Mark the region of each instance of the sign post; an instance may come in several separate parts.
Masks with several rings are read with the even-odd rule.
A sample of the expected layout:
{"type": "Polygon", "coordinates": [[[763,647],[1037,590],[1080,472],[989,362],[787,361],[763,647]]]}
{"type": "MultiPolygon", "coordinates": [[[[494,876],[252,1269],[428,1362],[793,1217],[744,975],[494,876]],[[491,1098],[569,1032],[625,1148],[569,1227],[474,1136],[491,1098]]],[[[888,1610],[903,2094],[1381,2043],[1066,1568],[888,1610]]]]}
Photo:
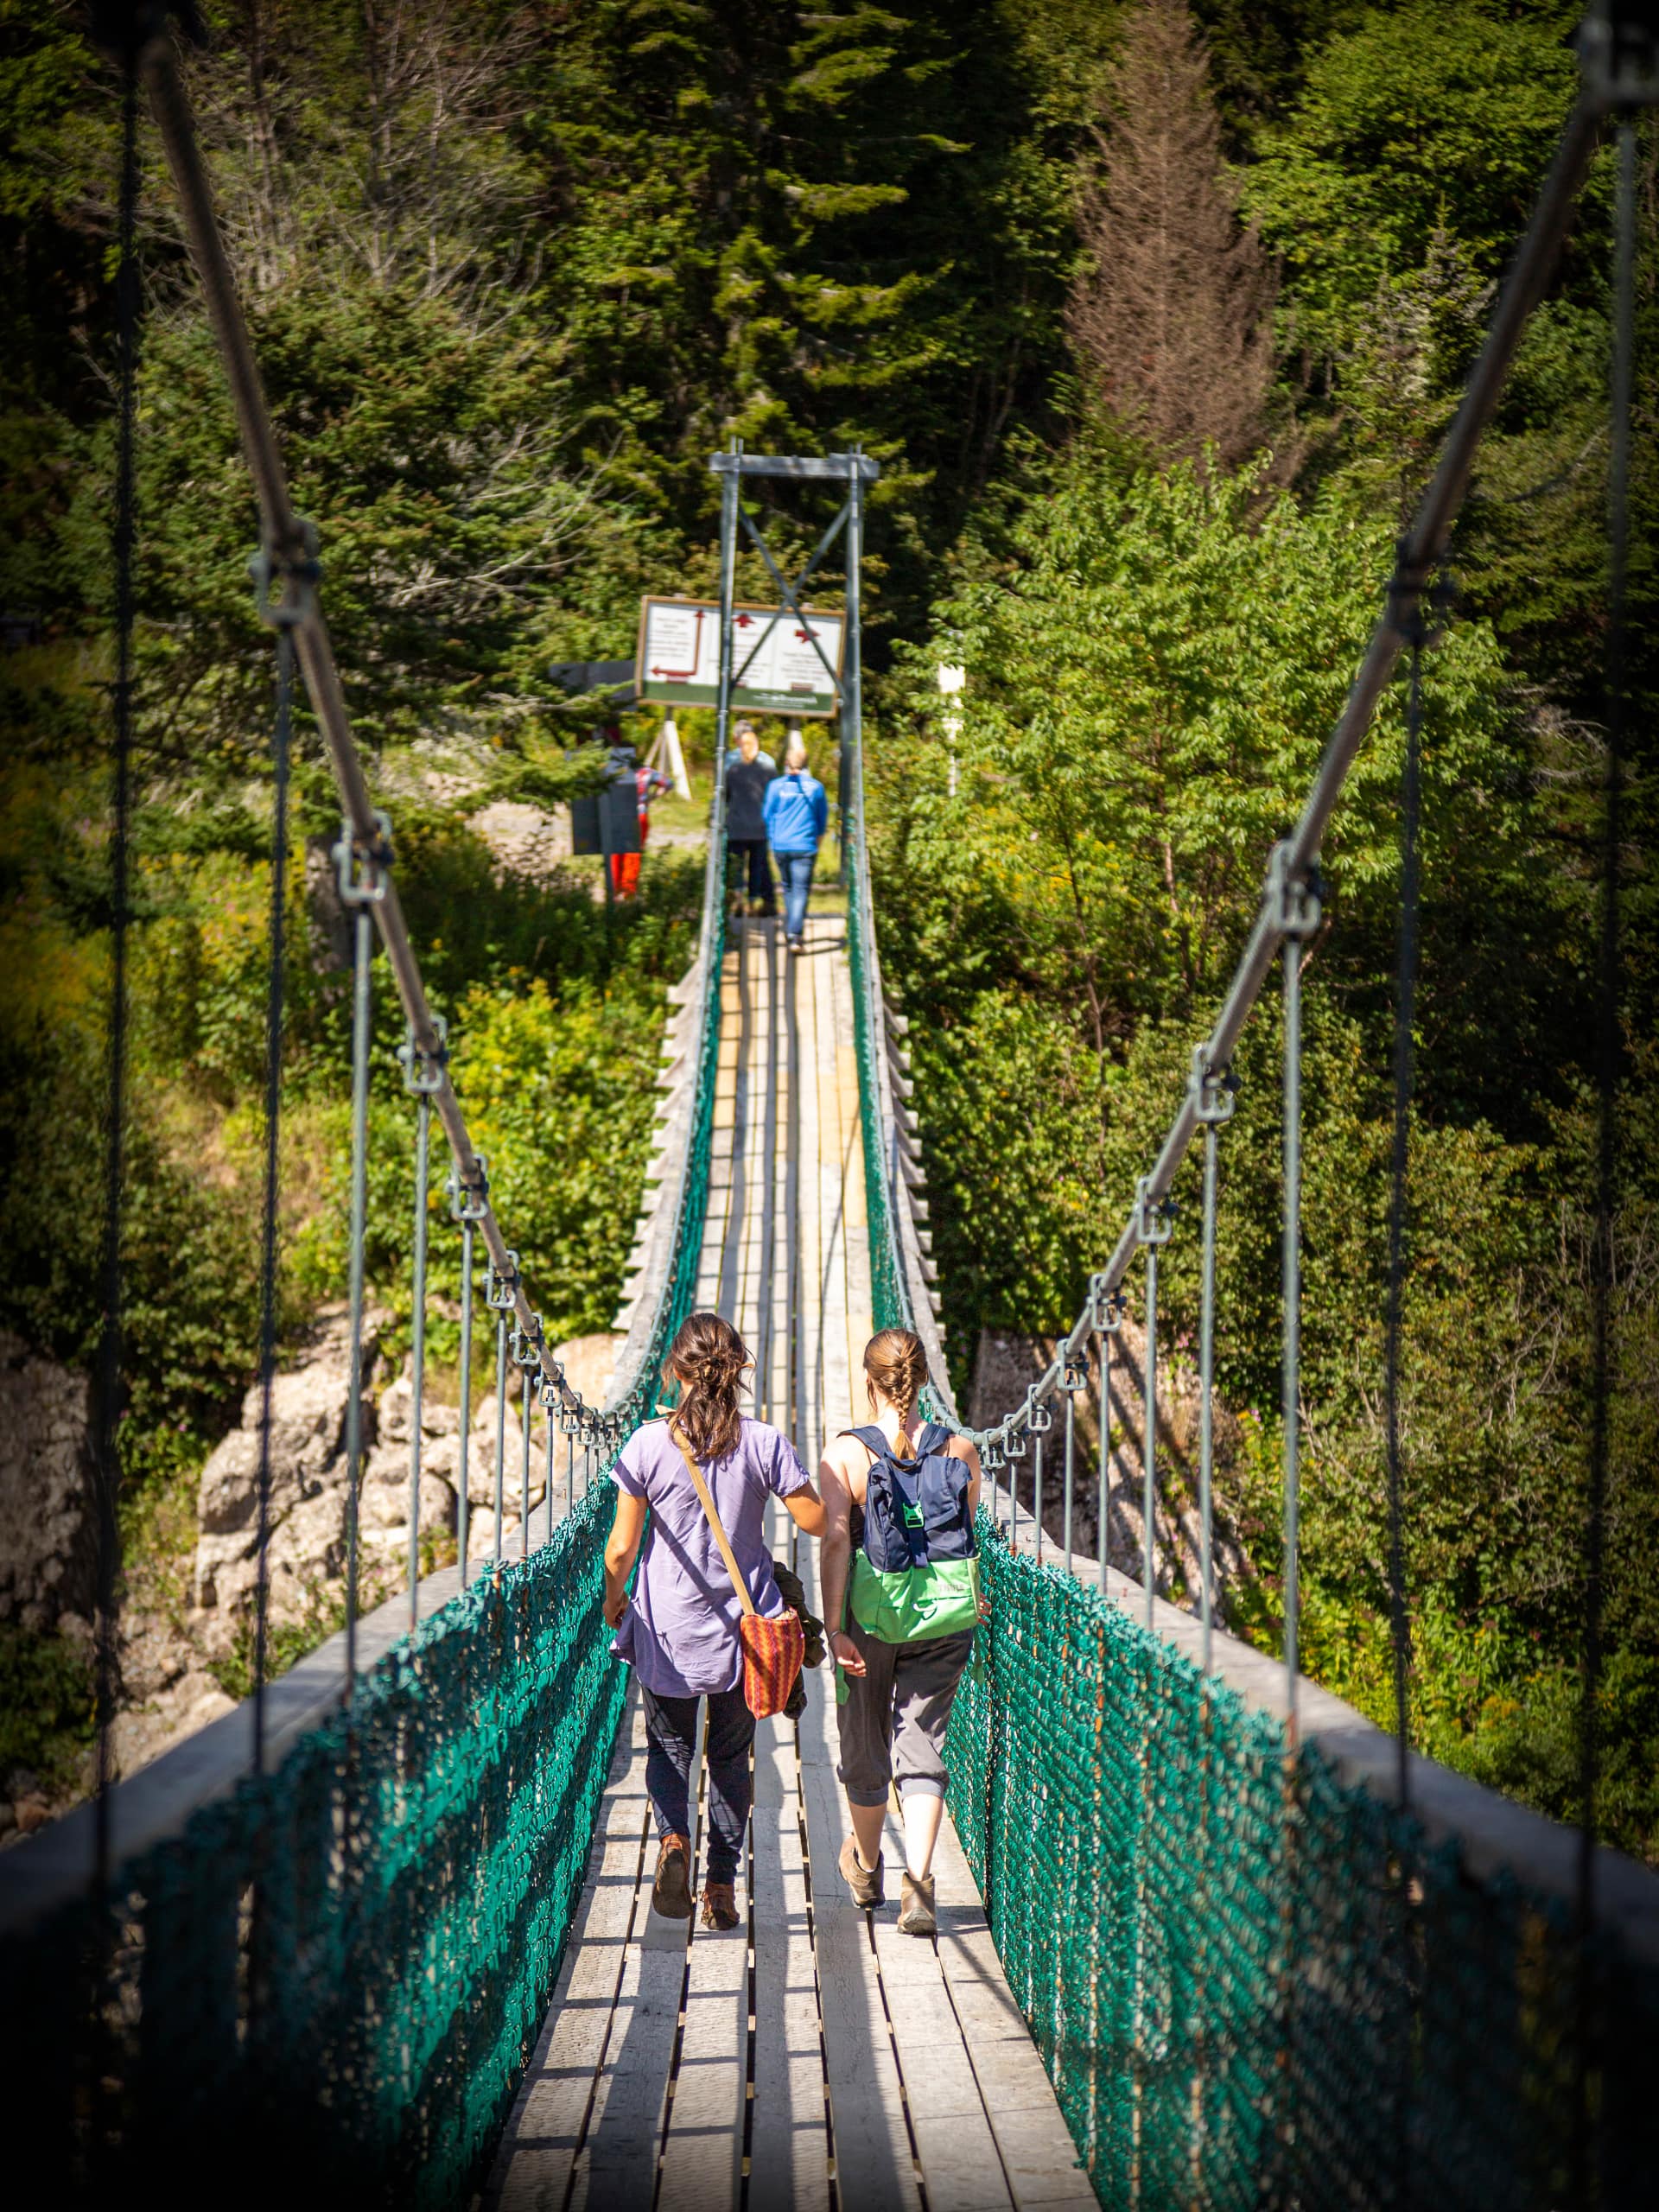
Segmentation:
{"type": "MultiPolygon", "coordinates": [[[[784,607],[734,603],[730,709],[738,713],[784,714],[793,719],[832,719],[837,715],[846,626],[843,614],[806,607],[800,620],[784,607]]],[[[717,603],[648,595],[642,602],[637,659],[639,699],[667,706],[717,706],[721,607],[717,603]]]]}
{"type": "MultiPolygon", "coordinates": [[[[717,829],[723,835],[723,771],[732,704],[800,719],[838,720],[841,745],[839,830],[842,874],[847,851],[846,824],[854,760],[861,743],[860,599],[864,486],[880,478],[880,462],[856,451],[817,457],[746,454],[735,439],[729,451],[714,455],[709,466],[722,480],[721,574],[718,645],[716,793],[721,802],[717,829]],[[785,582],[755,520],[741,504],[744,477],[840,482],[847,486],[846,499],[794,584],[785,582]],[[782,601],[781,608],[734,607],[734,579],[739,525],[759,553],[782,601]],[[825,615],[803,606],[800,594],[845,529],[846,613],[825,615]]],[[[706,664],[664,658],[671,639],[686,649],[696,633],[696,602],[648,601],[642,615],[639,669],[641,697],[655,698],[651,684],[671,680],[652,673],[653,658],[667,670],[706,664]],[[665,628],[651,629],[652,607],[677,610],[665,628]],[[648,636],[660,639],[663,651],[647,652],[648,636]]]]}

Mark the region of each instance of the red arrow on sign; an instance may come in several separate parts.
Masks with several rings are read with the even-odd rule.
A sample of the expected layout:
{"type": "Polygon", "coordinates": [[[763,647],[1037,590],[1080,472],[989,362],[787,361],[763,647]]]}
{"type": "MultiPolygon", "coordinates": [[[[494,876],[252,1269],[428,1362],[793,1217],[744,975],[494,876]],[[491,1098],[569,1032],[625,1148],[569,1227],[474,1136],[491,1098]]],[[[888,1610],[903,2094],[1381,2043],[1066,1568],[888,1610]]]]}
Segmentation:
{"type": "Polygon", "coordinates": [[[693,663],[690,669],[678,670],[653,665],[650,671],[651,676],[670,681],[689,681],[695,677],[700,659],[701,635],[704,610],[698,608],[695,612],[693,663]]]}

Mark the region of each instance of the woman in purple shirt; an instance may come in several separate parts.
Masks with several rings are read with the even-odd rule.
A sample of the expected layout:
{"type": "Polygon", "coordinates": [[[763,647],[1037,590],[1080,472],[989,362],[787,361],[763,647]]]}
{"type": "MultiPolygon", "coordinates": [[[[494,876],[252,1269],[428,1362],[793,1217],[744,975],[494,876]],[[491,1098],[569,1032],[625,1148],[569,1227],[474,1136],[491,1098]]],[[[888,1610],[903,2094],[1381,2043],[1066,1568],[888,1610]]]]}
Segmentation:
{"type": "Polygon", "coordinates": [[[740,1414],[738,1400],[751,1359],[737,1332],[715,1313],[696,1313],[683,1323],[669,1353],[666,1375],[681,1384],[680,1402],[670,1419],[643,1424],[621,1451],[612,1473],[620,1495],[606,1552],[605,1619],[616,1632],[612,1649],[634,1669],[640,1686],[647,1735],[646,1782],[660,1837],[652,1904],[669,1917],[689,1918],[693,1910],[690,1885],[690,1787],[696,1760],[697,1698],[708,1699],[709,1836],[702,1920],[711,1929],[737,1926],[734,1885],[753,1795],[749,1755],[755,1722],[744,1697],[739,1600],[675,1438],[681,1436],[700,1465],[758,1613],[774,1618],[785,1610],[764,1535],[766,1501],[776,1496],[809,1536],[823,1533],[825,1509],[792,1447],[778,1429],[740,1414]],[[626,1586],[645,1541],[632,1601],[626,1586]]]}

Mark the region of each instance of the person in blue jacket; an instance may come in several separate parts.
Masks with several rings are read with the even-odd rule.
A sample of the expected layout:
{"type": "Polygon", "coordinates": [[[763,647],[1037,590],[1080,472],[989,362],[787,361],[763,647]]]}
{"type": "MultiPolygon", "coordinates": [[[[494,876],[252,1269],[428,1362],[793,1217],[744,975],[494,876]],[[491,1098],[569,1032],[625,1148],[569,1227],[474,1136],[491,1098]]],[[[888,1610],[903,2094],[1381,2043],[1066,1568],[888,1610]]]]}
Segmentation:
{"type": "Polygon", "coordinates": [[[766,832],[785,889],[785,938],[790,951],[802,950],[805,916],[817,850],[827,826],[828,804],[823,786],[810,774],[804,745],[798,735],[788,743],[785,769],[766,789],[762,810],[766,832]]]}

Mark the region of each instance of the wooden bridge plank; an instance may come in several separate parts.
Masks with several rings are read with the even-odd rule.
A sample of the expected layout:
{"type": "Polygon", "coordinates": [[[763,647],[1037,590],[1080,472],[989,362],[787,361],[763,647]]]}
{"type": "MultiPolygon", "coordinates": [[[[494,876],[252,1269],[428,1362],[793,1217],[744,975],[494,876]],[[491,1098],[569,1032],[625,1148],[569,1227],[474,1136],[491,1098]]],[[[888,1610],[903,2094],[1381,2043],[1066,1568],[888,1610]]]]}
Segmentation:
{"type": "MultiPolygon", "coordinates": [[[[611,2212],[614,2206],[652,2203],[656,2187],[668,2092],[684,1992],[691,1923],[666,1920],[651,1909],[650,1893],[656,1859],[654,1827],[645,1853],[634,1920],[617,1993],[603,2067],[596,2078],[588,2126],[574,2164],[569,2202],[574,2212],[611,2212]]],[[[699,1843],[700,1812],[694,1774],[691,1817],[693,1863],[699,1843]]]]}
{"type": "MultiPolygon", "coordinates": [[[[842,1844],[850,1827],[843,1794],[835,1771],[834,1677],[827,1668],[808,1677],[808,1707],[799,1723],[800,1776],[810,1855],[825,2072],[829,2087],[837,2193],[842,2204],[872,2212],[912,2211],[920,2202],[900,2077],[893,2055],[866,1915],[854,1905],[836,1866],[842,1844]]],[[[803,1579],[816,1599],[817,1560],[814,1554],[803,1579]]]]}
{"type": "Polygon", "coordinates": [[[751,1868],[754,1912],[754,2023],[753,2100],[747,2201],[749,2212],[827,2212],[830,2199],[828,2112],[807,1875],[801,1839],[802,1808],[793,1726],[764,1720],[757,1727],[751,1868]]]}
{"type": "MultiPolygon", "coordinates": [[[[887,1849],[894,1899],[872,1919],[853,1907],[836,1865],[849,1820],[837,1778],[833,1675],[812,1675],[799,1733],[776,1721],[759,1726],[746,1890],[752,1924],[724,1936],[654,1918],[648,1905],[655,1853],[643,1791],[643,1738],[637,1710],[607,1796],[590,1876],[550,2016],[493,2178],[491,2212],[631,2206],[685,2212],[747,2203],[753,2212],[1079,2212],[1093,2200],[997,1960],[977,1893],[948,1821],[938,1859],[941,1933],[937,1945],[899,1936],[894,1923],[902,1844],[887,1849]]],[[[756,1376],[756,1408],[791,1422],[812,1472],[824,1440],[861,1412],[853,1398],[869,1322],[868,1244],[849,982],[838,919],[810,921],[808,957],[784,963],[759,927],[732,946],[723,974],[720,1102],[697,1295],[723,1305],[769,1374],[756,1376]]],[[[773,1552],[793,1558],[816,1604],[818,1555],[775,1504],[766,1520],[773,1552]]]]}
{"type": "Polygon", "coordinates": [[[747,2080],[748,1947],[747,1926],[721,1933],[693,1924],[679,2049],[667,2113],[658,2200],[659,2212],[724,2212],[740,2198],[747,2080]]]}

